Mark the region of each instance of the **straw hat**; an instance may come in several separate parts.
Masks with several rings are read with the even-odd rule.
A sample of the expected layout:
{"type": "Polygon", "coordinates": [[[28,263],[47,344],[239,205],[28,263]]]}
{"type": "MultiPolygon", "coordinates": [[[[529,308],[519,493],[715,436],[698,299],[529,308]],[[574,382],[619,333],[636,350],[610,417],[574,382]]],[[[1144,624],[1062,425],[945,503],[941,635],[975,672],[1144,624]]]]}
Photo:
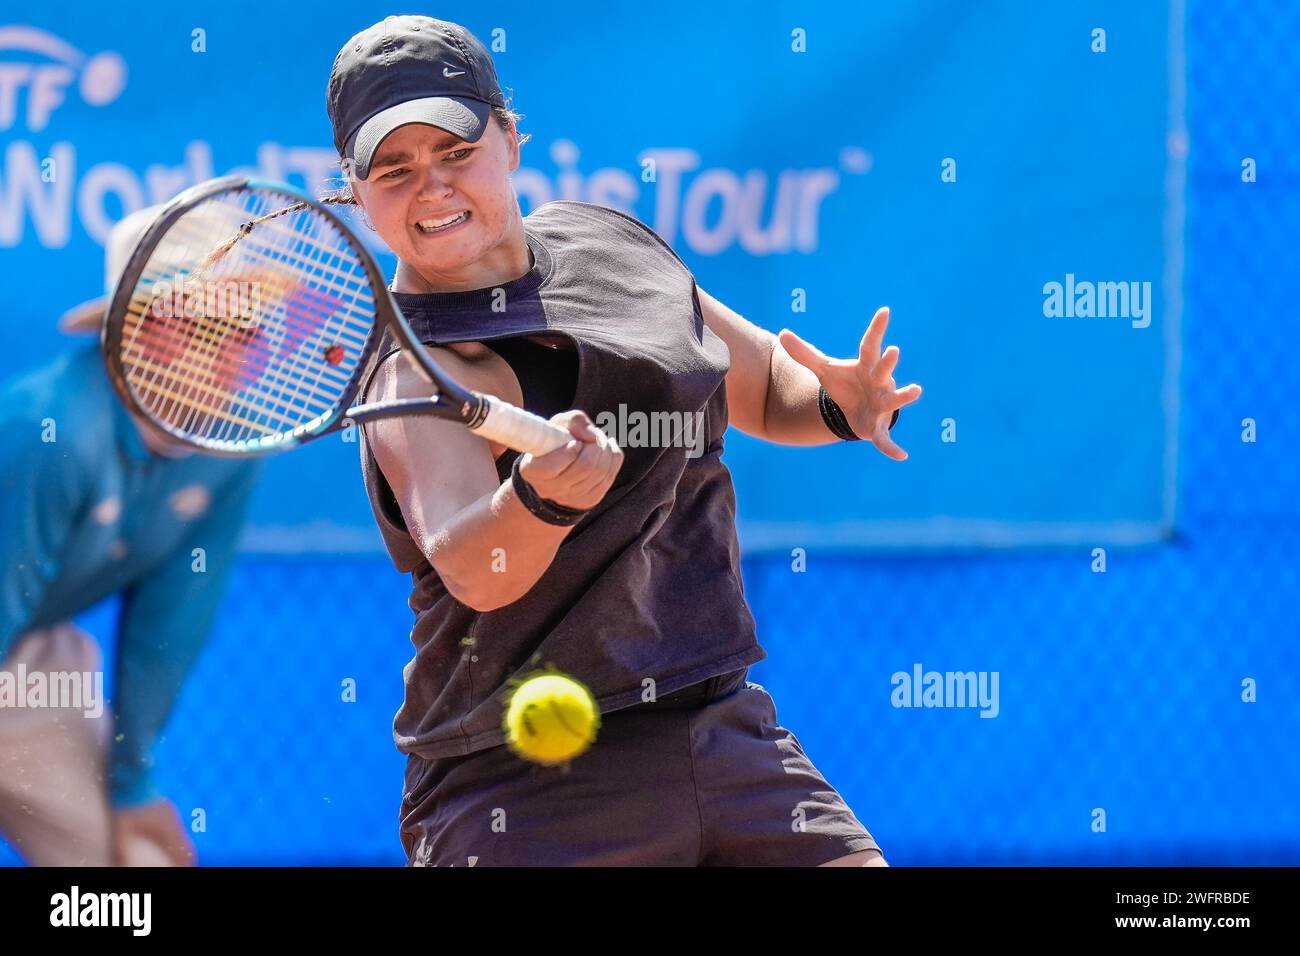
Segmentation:
{"type": "Polygon", "coordinates": [[[164,208],[161,204],[144,208],[126,216],[113,227],[105,244],[104,273],[104,294],[74,307],[65,312],[58,321],[60,331],[70,334],[96,332],[100,329],[113,291],[132,253],[149,227],[164,208]]]}

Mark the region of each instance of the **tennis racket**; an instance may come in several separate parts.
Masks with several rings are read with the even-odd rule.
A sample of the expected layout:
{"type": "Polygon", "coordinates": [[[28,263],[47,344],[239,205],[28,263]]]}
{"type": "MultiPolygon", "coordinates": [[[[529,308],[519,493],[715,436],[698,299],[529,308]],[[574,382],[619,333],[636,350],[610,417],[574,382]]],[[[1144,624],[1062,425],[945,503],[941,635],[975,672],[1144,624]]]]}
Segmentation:
{"type": "Polygon", "coordinates": [[[102,345],[112,383],[123,401],[170,437],[211,455],[250,456],[285,450],[356,423],[393,416],[420,414],[460,422],[476,434],[521,452],[542,455],[572,438],[565,429],[492,396],[460,386],[431,358],[402,315],[369,251],[333,210],[288,186],[256,179],[228,177],[199,184],[174,198],[142,237],[114,291],[102,331],[102,345]],[[377,352],[386,328],[431,388],[429,397],[353,405],[379,358],[377,352]]]}

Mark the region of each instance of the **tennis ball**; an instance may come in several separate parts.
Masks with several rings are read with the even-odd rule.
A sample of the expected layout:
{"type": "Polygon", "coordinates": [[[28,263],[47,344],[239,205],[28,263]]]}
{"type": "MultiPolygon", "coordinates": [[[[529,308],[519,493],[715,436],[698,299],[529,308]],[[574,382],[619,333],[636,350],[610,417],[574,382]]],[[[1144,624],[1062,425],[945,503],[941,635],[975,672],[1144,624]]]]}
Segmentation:
{"type": "Polygon", "coordinates": [[[523,680],[514,690],[508,702],[504,720],[508,744],[514,752],[525,759],[544,765],[564,764],[587,750],[594,741],[601,718],[594,700],[587,688],[577,681],[561,673],[547,672],[523,680]]]}

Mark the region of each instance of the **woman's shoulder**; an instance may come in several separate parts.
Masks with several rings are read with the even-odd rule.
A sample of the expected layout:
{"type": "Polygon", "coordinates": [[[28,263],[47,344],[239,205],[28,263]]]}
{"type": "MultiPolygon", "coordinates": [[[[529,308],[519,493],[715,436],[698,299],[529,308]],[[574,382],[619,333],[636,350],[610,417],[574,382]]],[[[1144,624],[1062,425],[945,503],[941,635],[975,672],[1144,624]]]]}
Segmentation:
{"type": "Polygon", "coordinates": [[[682,268],[688,268],[675,251],[656,231],[629,212],[605,205],[574,200],[552,200],[537,207],[524,219],[531,228],[544,234],[550,232],[562,241],[572,241],[580,237],[607,250],[625,247],[643,255],[647,249],[655,249],[682,268]]]}
{"type": "Polygon", "coordinates": [[[630,226],[633,232],[648,232],[655,235],[650,227],[641,222],[633,213],[606,205],[575,200],[562,199],[549,201],[536,207],[525,219],[529,224],[576,223],[606,224],[614,228],[626,228],[630,226]]]}

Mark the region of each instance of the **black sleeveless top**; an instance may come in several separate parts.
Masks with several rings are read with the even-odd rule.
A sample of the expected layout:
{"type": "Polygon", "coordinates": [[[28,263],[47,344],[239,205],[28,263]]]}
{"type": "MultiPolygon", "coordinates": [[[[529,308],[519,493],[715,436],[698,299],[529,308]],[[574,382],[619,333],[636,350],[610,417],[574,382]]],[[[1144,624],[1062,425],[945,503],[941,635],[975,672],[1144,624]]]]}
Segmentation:
{"type": "MultiPolygon", "coordinates": [[[[523,407],[544,418],[548,418],[573,408],[578,376],[578,361],[576,351],[567,347],[550,347],[527,337],[492,340],[483,343],[509,364],[518,379],[523,397],[523,407]]],[[[498,477],[502,480],[509,476],[519,452],[508,449],[497,460],[498,477]]]]}
{"type": "MultiPolygon", "coordinates": [[[[643,224],[610,208],[563,200],[542,205],[523,221],[535,264],[526,275],[491,290],[395,296],[418,338],[428,344],[482,341],[510,363],[520,381],[525,408],[544,416],[579,407],[601,426],[602,417],[698,416],[703,433],[693,447],[667,439],[625,443],[623,467],[606,497],[575,526],[538,582],[519,600],[490,612],[477,611],[453,599],[409,534],[397,504],[360,430],[363,476],[378,526],[397,569],[411,574],[414,658],[405,669],[405,700],[393,723],[398,749],[429,758],[463,754],[504,743],[503,704],[512,681],[542,667],[555,667],[587,684],[603,712],[622,709],[764,660],[742,588],[732,480],[721,460],[727,418],[725,378],[730,359],[724,342],[704,326],[692,274],[670,248],[643,224]],[[553,349],[529,340],[538,336],[566,338],[574,349],[553,349]]],[[[507,478],[516,453],[507,452],[497,461],[498,477],[507,478]]],[[[669,430],[643,429],[627,435],[681,435],[669,430]]],[[[391,338],[381,345],[381,355],[398,349],[391,338]]],[[[509,541],[495,546],[509,559],[509,541]]]]}

